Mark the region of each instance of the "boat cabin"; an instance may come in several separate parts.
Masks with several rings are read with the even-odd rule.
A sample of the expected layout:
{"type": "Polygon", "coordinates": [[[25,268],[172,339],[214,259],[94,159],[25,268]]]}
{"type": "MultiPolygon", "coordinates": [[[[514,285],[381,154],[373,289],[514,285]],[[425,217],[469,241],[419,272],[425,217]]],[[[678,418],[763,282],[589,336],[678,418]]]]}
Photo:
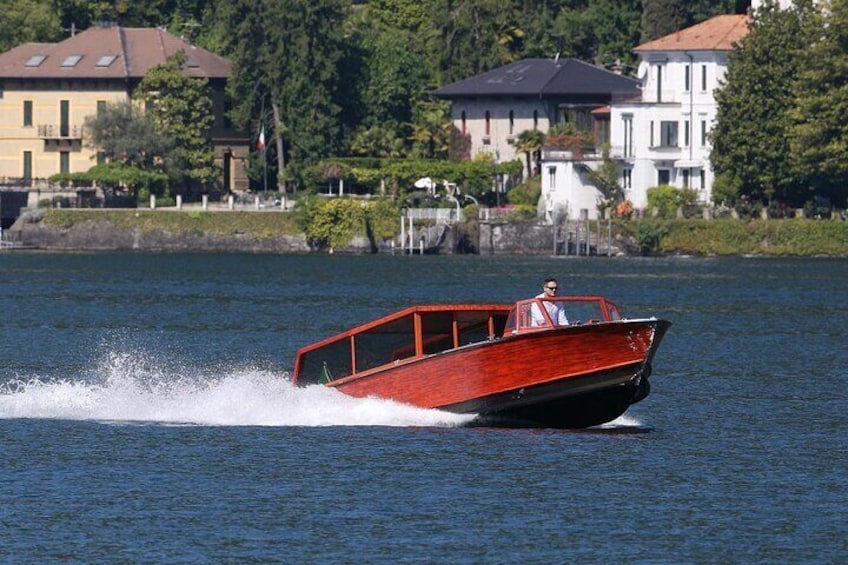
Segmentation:
{"type": "Polygon", "coordinates": [[[425,356],[500,337],[503,333],[511,306],[495,304],[483,305],[467,305],[416,306],[403,310],[301,349],[298,352],[293,379],[298,385],[325,384],[343,377],[372,371],[390,364],[397,364],[425,356]]]}
{"type": "Polygon", "coordinates": [[[293,380],[297,385],[327,384],[345,377],[374,372],[431,355],[479,343],[526,333],[549,330],[566,325],[575,325],[619,320],[621,316],[616,305],[600,296],[578,296],[580,297],[535,298],[518,301],[515,305],[503,304],[426,305],[411,307],[300,349],[296,359],[293,380]],[[565,313],[561,316],[551,316],[558,308],[565,313]]]}

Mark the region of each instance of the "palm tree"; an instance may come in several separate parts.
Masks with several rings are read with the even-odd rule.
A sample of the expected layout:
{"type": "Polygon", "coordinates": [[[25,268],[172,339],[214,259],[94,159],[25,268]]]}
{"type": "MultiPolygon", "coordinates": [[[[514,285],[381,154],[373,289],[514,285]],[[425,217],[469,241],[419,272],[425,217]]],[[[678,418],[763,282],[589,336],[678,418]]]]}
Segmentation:
{"type": "Polygon", "coordinates": [[[541,149],[545,141],[545,134],[538,130],[526,130],[519,133],[516,137],[514,145],[516,152],[525,154],[527,167],[527,177],[533,177],[533,172],[532,163],[538,160],[541,149]]]}

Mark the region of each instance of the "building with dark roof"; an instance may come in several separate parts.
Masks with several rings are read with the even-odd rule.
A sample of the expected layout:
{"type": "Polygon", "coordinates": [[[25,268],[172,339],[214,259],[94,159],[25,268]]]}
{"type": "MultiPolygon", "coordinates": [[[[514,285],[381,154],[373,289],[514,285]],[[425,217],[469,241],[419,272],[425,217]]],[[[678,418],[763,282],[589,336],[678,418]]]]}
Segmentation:
{"type": "Polygon", "coordinates": [[[59,172],[82,172],[88,170],[97,160],[96,148],[87,147],[82,126],[86,117],[95,114],[108,103],[131,100],[133,91],[148,70],[165,62],[168,57],[183,50],[187,57],[185,73],[190,76],[208,79],[213,95],[215,122],[211,134],[217,163],[221,168],[220,187],[225,190],[247,188],[246,165],[250,140],[230,128],[225,118],[225,86],[231,72],[229,60],[197,47],[163,29],[108,26],[90,28],[58,43],[27,43],[0,54],[0,179],[8,183],[33,187],[43,185],[45,179],[59,172]]]}
{"type": "Polygon", "coordinates": [[[436,96],[450,101],[453,124],[471,139],[471,156],[490,152],[499,162],[523,157],[516,154],[513,144],[516,136],[526,130],[540,130],[545,134],[552,125],[569,122],[582,130],[594,130],[602,142],[607,130],[596,122],[607,118],[603,113],[592,115],[593,111],[619,99],[638,96],[638,81],[575,59],[558,57],[553,59],[524,59],[443,87],[435,92],[436,96]]]}

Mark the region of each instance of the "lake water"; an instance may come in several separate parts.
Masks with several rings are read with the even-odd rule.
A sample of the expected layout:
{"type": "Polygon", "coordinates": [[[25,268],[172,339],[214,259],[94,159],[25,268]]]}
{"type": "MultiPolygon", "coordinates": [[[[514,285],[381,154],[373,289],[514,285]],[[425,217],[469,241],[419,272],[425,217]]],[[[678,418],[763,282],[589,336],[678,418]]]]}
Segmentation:
{"type": "Polygon", "coordinates": [[[848,561],[848,283],[848,261],[835,259],[699,258],[639,259],[635,258],[304,256],[156,254],[51,254],[14,252],[0,255],[0,558],[3,563],[645,563],[843,563],[848,561]],[[561,292],[607,294],[631,317],[656,315],[674,322],[654,362],[651,395],[611,425],[583,431],[463,428],[464,417],[376,400],[354,400],[324,388],[293,389],[285,379],[297,347],[414,302],[511,301],[538,293],[544,276],[558,276],[561,292]]]}

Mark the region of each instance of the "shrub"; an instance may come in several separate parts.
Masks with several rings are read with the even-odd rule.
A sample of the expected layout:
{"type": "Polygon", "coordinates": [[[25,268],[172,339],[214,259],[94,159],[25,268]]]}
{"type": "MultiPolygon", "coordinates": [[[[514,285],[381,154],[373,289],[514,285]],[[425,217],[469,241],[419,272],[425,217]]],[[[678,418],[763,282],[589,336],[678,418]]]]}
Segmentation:
{"type": "Polygon", "coordinates": [[[642,256],[655,254],[660,248],[662,240],[668,233],[668,228],[663,221],[653,219],[643,219],[638,222],[636,232],[636,237],[642,256]]]}
{"type": "Polygon", "coordinates": [[[522,205],[526,205],[535,207],[541,195],[541,181],[539,177],[534,177],[516,186],[510,190],[507,195],[507,201],[511,204],[522,205]]]}
{"type": "Polygon", "coordinates": [[[668,185],[660,185],[647,189],[647,196],[648,206],[650,210],[656,210],[658,214],[661,218],[671,218],[675,217],[679,199],[678,190],[672,186],[668,185]]]}

